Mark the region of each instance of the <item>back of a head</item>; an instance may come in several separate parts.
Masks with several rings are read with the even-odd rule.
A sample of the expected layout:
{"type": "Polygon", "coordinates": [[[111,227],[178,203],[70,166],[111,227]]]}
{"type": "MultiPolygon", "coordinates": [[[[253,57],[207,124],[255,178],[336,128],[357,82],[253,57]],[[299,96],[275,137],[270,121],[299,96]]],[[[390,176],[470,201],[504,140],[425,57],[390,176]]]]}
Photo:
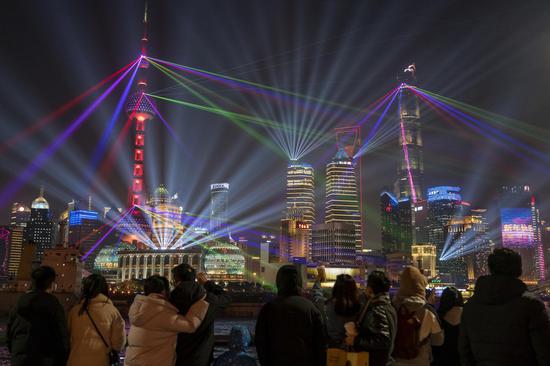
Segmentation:
{"type": "Polygon", "coordinates": [[[385,273],[381,271],[373,271],[368,275],[367,282],[367,286],[371,288],[371,289],[375,295],[381,293],[389,292],[390,287],[391,285],[390,281],[385,273]]]}
{"type": "Polygon", "coordinates": [[[302,281],[298,269],[295,265],[284,265],[277,271],[276,282],[279,296],[284,296],[299,295],[302,287],[302,281]]]}
{"type": "Polygon", "coordinates": [[[246,351],[251,340],[250,332],[247,327],[241,326],[233,326],[230,332],[229,343],[228,345],[230,350],[236,352],[242,352],[246,351]]]}
{"type": "Polygon", "coordinates": [[[56,277],[56,272],[52,267],[48,266],[40,266],[32,271],[31,277],[32,281],[32,288],[36,290],[43,291],[48,290],[55,281],[56,277]]]}
{"type": "Polygon", "coordinates": [[[398,295],[402,297],[406,297],[417,296],[425,298],[425,290],[428,284],[426,277],[421,273],[419,269],[413,266],[407,266],[401,274],[398,295]]]}
{"type": "Polygon", "coordinates": [[[510,249],[504,248],[498,248],[493,251],[489,256],[488,260],[488,264],[489,270],[492,275],[503,275],[515,277],[517,278],[521,276],[522,272],[522,262],[520,254],[510,249]]]}
{"type": "Polygon", "coordinates": [[[194,268],[190,265],[186,263],[183,263],[178,265],[172,269],[173,278],[177,282],[195,281],[196,277],[196,272],[194,268]]]}
{"type": "Polygon", "coordinates": [[[90,300],[94,298],[100,294],[102,294],[108,297],[108,288],[107,283],[105,279],[102,275],[96,274],[91,274],[83,280],[82,285],[82,296],[83,303],[79,312],[81,315],[87,308],[90,300]]]}
{"type": "Polygon", "coordinates": [[[161,294],[169,294],[169,282],[167,278],[159,275],[153,275],[144,280],[144,294],[147,296],[152,293],[161,294]]]}
{"type": "Polygon", "coordinates": [[[358,294],[358,289],[355,281],[349,274],[341,274],[337,276],[332,292],[332,297],[335,306],[334,309],[337,314],[343,316],[351,316],[356,314],[360,308],[360,304],[358,294]]]}
{"type": "Polygon", "coordinates": [[[461,292],[457,288],[453,287],[448,287],[443,290],[441,295],[439,304],[438,313],[442,319],[447,313],[450,310],[454,307],[463,307],[463,298],[461,292]]]}

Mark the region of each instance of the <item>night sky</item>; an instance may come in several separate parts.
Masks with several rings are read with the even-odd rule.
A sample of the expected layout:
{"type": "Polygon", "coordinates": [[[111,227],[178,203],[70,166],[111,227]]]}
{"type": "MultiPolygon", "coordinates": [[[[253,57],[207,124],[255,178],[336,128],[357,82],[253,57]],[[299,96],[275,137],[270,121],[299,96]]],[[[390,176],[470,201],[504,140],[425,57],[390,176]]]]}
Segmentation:
{"type": "MultiPolygon", "coordinates": [[[[377,1],[223,0],[169,1],[151,0],[149,5],[149,52],[151,56],[357,107],[364,108],[396,85],[396,75],[404,66],[416,62],[419,87],[523,122],[525,130],[538,128],[538,139],[503,128],[503,132],[543,153],[543,158],[522,158],[512,144],[498,145],[459,122],[448,123],[427,108],[422,109],[426,187],[437,185],[458,185],[464,188],[464,198],[478,208],[493,205],[499,186],[506,184],[530,184],[538,196],[543,217],[550,217],[549,130],[548,126],[550,71],[550,1],[377,1]]],[[[142,0],[92,1],[18,1],[4,4],[0,16],[0,129],[2,143],[139,56],[143,4],[142,0]]],[[[286,166],[288,161],[230,121],[219,116],[160,101],[156,105],[180,138],[180,146],[156,119],[148,128],[146,157],[150,187],[163,182],[171,192],[178,192],[181,205],[193,213],[207,213],[209,183],[228,181],[231,185],[231,217],[259,230],[275,228],[283,210],[286,166]]],[[[92,189],[93,183],[85,176],[90,159],[122,93],[124,82],[41,169],[35,176],[16,193],[12,200],[29,204],[43,184],[56,216],[70,199],[84,199],[91,193],[97,205],[123,205],[126,200],[129,150],[128,139],[116,155],[111,173],[97,179],[103,190],[92,189]]],[[[363,179],[367,240],[368,247],[379,246],[378,195],[384,186],[393,187],[399,150],[397,136],[363,158],[363,179]]],[[[340,118],[321,113],[304,115],[303,108],[249,95],[190,77],[223,97],[242,103],[248,114],[280,120],[298,119],[314,130],[327,130],[358,121],[346,113],[340,118]]],[[[91,98],[0,156],[0,187],[11,181],[94,100],[91,98]]],[[[333,139],[301,159],[316,166],[318,217],[322,221],[324,200],[324,166],[336,151],[333,139]]],[[[198,101],[153,68],[149,76],[150,92],[183,100],[198,101]]],[[[125,119],[121,114],[111,138],[110,147],[122,129],[125,119]]],[[[9,206],[3,206],[0,223],[8,223],[9,206]]],[[[385,123],[396,123],[396,110],[393,106],[385,123]]],[[[263,127],[250,126],[267,140],[270,136],[263,127]]],[[[373,118],[363,128],[364,137],[374,122],[373,118]]]]}

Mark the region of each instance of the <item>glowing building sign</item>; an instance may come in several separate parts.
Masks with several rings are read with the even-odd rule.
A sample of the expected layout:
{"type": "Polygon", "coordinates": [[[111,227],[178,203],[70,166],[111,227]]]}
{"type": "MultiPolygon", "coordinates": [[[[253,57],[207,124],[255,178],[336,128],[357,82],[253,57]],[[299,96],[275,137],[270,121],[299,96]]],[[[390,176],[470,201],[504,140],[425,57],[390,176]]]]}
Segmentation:
{"type": "Polygon", "coordinates": [[[500,210],[501,212],[501,222],[502,242],[504,247],[531,247],[535,244],[531,210],[527,208],[504,208],[500,210]]]}
{"type": "Polygon", "coordinates": [[[460,193],[461,189],[460,187],[446,186],[439,186],[435,187],[428,188],[428,202],[443,200],[458,201],[463,200],[460,193]]]}
{"type": "Polygon", "coordinates": [[[99,213],[94,211],[79,210],[75,210],[70,212],[69,217],[69,224],[70,226],[81,225],[83,220],[90,220],[99,221],[99,213]]]}

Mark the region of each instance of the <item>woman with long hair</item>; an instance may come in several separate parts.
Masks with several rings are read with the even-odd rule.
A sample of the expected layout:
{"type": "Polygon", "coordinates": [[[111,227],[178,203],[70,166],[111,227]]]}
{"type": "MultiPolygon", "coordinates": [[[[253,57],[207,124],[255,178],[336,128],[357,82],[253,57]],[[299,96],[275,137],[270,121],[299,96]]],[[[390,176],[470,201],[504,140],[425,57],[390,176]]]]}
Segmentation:
{"type": "Polygon", "coordinates": [[[458,349],[458,345],[459,331],[463,307],[463,299],[462,295],[458,289],[454,287],[447,287],[442,291],[438,309],[438,313],[445,336],[444,343],[434,351],[434,361],[433,365],[460,366],[460,361],[458,349]]]}
{"type": "Polygon", "coordinates": [[[70,353],[67,366],[109,366],[113,352],[119,352],[125,344],[125,326],[123,318],[108,297],[108,286],[104,277],[98,274],[92,274],[83,280],[82,287],[82,296],[80,302],[71,309],[68,316],[68,323],[70,342],[70,353]]]}
{"type": "Polygon", "coordinates": [[[329,347],[339,347],[343,345],[346,337],[346,332],[344,327],[344,323],[356,321],[361,307],[358,288],[356,283],[352,276],[345,274],[340,274],[337,277],[333,287],[331,297],[327,300],[323,295],[320,286],[320,282],[316,282],[313,291],[314,302],[324,316],[329,347]]]}

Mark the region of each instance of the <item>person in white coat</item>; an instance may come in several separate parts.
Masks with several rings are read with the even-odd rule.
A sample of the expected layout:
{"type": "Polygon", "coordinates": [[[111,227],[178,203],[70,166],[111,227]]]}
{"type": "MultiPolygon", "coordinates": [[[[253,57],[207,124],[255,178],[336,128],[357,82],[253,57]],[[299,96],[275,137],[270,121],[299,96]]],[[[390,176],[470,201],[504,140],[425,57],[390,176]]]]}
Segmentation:
{"type": "Polygon", "coordinates": [[[104,276],[93,274],[83,280],[82,295],[82,300],[69,311],[68,318],[68,325],[70,345],[70,352],[67,366],[109,366],[109,353],[113,350],[117,352],[121,351],[125,343],[125,324],[121,315],[108,297],[108,287],[104,276]]]}
{"type": "Polygon", "coordinates": [[[154,275],[144,280],[144,289],[145,295],[137,295],[129,311],[129,317],[131,325],[128,337],[128,346],[126,352],[124,365],[129,366],[173,366],[176,361],[176,346],[178,333],[193,333],[200,325],[207,311],[209,305],[204,300],[206,293],[203,287],[196,283],[194,294],[194,303],[185,315],[178,314],[178,309],[167,300],[169,292],[169,283],[165,277],[154,275]]]}

